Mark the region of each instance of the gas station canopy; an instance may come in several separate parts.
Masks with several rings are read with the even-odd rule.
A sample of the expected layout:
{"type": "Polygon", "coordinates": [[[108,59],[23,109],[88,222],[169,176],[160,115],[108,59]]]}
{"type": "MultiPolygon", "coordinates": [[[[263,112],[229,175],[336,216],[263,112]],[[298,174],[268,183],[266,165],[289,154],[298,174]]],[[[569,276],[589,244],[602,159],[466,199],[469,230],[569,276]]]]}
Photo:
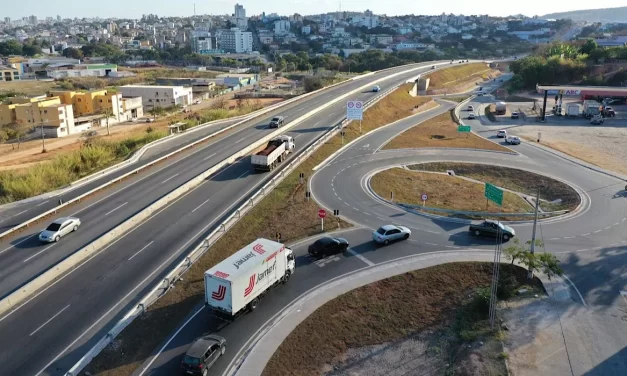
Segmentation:
{"type": "Polygon", "coordinates": [[[549,95],[578,96],[582,96],[586,95],[593,96],[622,97],[627,97],[627,87],[590,86],[563,85],[565,86],[557,85],[541,85],[537,84],[536,89],[539,94],[544,94],[547,90],[549,95]]]}

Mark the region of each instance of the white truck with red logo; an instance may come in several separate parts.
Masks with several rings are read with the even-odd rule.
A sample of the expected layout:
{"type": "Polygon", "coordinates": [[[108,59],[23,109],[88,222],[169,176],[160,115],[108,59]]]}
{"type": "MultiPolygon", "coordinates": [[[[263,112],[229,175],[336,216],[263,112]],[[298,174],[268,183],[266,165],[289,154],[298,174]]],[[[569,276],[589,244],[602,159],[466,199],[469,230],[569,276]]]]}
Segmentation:
{"type": "Polygon", "coordinates": [[[212,268],[206,271],[204,275],[205,289],[205,303],[215,311],[230,316],[235,316],[247,309],[252,311],[257,307],[260,298],[271,288],[278,284],[287,282],[295,269],[295,259],[292,251],[283,244],[266,239],[259,238],[212,268]]]}

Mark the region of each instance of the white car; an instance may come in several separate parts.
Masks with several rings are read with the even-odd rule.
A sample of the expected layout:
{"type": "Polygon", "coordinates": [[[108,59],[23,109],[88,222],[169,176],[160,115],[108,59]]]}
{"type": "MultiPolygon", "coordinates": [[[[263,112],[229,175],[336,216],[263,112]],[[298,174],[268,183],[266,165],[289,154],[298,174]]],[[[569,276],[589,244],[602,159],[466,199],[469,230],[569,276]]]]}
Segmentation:
{"type": "Polygon", "coordinates": [[[381,90],[380,87],[381,86],[376,85],[372,88],[372,92],[379,92],[381,90]]]}
{"type": "Polygon", "coordinates": [[[470,113],[467,118],[470,119],[474,119],[476,118],[474,113],[470,113]]]}
{"type": "Polygon", "coordinates": [[[498,130],[497,133],[497,138],[507,138],[507,134],[506,130],[498,130]]]}
{"type": "Polygon", "coordinates": [[[77,231],[81,223],[79,219],[74,217],[65,217],[57,219],[53,222],[44,230],[39,234],[39,241],[49,243],[54,242],[58,242],[60,238],[72,232],[77,231]]]}
{"type": "Polygon", "coordinates": [[[471,105],[470,104],[467,108],[467,111],[474,111],[474,107],[471,105]]]}
{"type": "Polygon", "coordinates": [[[516,136],[510,136],[505,139],[505,141],[507,144],[516,145],[520,144],[521,142],[520,138],[516,136]]]}
{"type": "Polygon", "coordinates": [[[377,230],[372,233],[372,237],[375,242],[381,244],[388,245],[391,241],[400,240],[404,240],[408,239],[412,232],[406,227],[402,226],[386,225],[381,227],[377,230]]]}

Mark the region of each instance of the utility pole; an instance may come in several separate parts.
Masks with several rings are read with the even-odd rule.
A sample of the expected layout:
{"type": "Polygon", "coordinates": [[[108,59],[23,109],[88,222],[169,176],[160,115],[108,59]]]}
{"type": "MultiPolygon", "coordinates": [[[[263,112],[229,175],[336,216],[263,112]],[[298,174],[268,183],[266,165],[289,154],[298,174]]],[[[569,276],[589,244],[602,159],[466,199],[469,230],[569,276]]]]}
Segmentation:
{"type": "Polygon", "coordinates": [[[500,260],[502,248],[502,232],[500,226],[497,229],[497,234],[495,248],[492,279],[490,300],[489,305],[489,318],[491,329],[494,329],[494,324],[496,316],[497,295],[498,289],[498,284],[500,269],[500,260]]]}
{"type": "MultiPolygon", "coordinates": [[[[533,226],[531,243],[530,248],[530,253],[532,254],[536,253],[535,252],[536,232],[538,216],[539,208],[539,198],[540,188],[538,187],[536,196],[534,221],[533,226]]],[[[531,268],[528,272],[528,278],[531,279],[533,278],[533,271],[531,268]]]]}

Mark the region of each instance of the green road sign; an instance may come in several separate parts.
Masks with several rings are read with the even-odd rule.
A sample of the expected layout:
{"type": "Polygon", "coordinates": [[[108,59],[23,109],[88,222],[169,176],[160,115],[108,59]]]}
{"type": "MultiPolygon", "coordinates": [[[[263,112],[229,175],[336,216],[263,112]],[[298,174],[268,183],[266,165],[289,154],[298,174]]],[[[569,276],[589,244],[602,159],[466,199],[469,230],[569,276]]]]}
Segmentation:
{"type": "Polygon", "coordinates": [[[471,126],[459,125],[458,128],[458,132],[463,133],[467,133],[471,132],[471,126]]]}
{"type": "Polygon", "coordinates": [[[485,183],[485,190],[484,194],[487,199],[492,201],[497,204],[497,205],[502,206],[503,198],[503,190],[502,190],[495,186],[491,184],[487,183],[485,183]]]}

